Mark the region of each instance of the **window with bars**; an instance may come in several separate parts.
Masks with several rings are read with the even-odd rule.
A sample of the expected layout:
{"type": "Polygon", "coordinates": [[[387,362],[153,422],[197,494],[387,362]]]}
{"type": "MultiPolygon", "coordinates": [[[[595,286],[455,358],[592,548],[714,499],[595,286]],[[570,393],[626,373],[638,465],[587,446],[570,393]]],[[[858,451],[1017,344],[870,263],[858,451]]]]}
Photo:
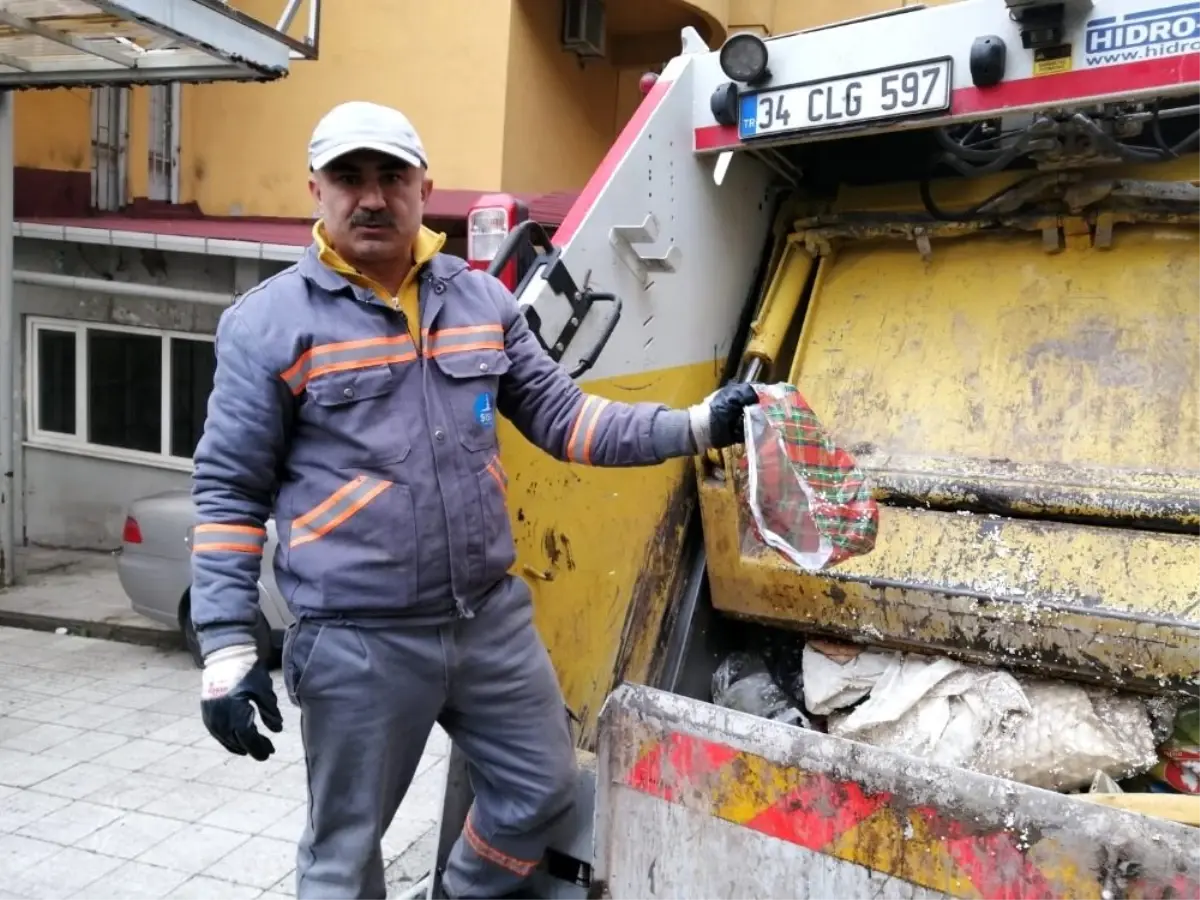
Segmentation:
{"type": "Polygon", "coordinates": [[[91,131],[92,159],[91,200],[93,208],[104,211],[118,211],[126,200],[126,166],[128,138],[129,87],[107,86],[93,89],[91,95],[92,126],[91,131]]]}
{"type": "Polygon", "coordinates": [[[136,461],[189,461],[203,429],[215,368],[214,344],[212,337],[125,327],[36,318],[29,320],[27,334],[27,388],[30,443],[114,455],[136,461]]]}
{"type": "Polygon", "coordinates": [[[148,170],[148,199],[179,203],[179,154],[181,87],[178,83],[156,84],[150,88],[150,108],[148,170]]]}

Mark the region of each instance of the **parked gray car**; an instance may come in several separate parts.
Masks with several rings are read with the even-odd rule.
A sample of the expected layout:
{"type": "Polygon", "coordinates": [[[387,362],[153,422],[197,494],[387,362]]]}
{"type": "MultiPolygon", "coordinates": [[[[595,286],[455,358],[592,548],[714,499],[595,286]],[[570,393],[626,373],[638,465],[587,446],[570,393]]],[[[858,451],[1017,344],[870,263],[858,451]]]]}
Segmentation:
{"type": "MultiPolygon", "coordinates": [[[[138,499],[128,506],[117,563],[119,580],[135,612],[157,622],[180,629],[185,644],[197,666],[203,665],[190,617],[191,556],[191,534],[195,516],[193,503],[188,491],[170,491],[138,499]]],[[[256,636],[260,653],[273,666],[278,663],[283,634],[293,618],[280,594],[271,564],[277,541],[274,519],[267,522],[267,537],[259,586],[260,614],[256,636]]]]}

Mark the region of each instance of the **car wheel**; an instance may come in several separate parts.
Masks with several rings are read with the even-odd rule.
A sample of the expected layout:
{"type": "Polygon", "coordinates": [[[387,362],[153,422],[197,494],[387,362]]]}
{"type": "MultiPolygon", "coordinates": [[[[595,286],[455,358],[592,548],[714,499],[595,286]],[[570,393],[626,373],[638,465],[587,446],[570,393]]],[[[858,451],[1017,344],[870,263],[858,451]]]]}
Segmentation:
{"type": "MultiPolygon", "coordinates": [[[[275,648],[268,621],[260,609],[258,614],[255,630],[255,640],[258,656],[270,670],[278,666],[280,654],[275,648]]],[[[191,657],[196,668],[203,668],[204,662],[190,612],[190,595],[185,593],[180,610],[180,625],[185,647],[191,657]]]]}

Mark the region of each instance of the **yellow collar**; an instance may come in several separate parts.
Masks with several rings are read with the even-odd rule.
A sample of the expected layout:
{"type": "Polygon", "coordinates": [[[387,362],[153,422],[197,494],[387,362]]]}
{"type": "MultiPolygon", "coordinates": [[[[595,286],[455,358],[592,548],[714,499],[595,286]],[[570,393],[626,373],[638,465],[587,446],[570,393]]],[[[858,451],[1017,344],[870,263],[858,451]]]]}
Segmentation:
{"type": "MultiPolygon", "coordinates": [[[[329,268],[354,283],[373,291],[384,300],[392,300],[391,295],[383,286],[359,272],[352,266],[345,262],[328,241],[322,220],[318,220],[313,227],[312,235],[318,249],[318,259],[329,268]]],[[[430,261],[436,254],[440,252],[446,241],[446,236],[422,225],[413,243],[413,265],[400,288],[401,292],[413,280],[420,267],[430,261]]]]}

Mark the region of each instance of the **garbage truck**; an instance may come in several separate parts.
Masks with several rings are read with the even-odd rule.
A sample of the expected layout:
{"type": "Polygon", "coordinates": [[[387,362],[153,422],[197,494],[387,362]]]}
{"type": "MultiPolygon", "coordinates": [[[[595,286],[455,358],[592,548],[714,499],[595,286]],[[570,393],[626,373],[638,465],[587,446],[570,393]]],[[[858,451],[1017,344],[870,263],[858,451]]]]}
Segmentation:
{"type": "MultiPolygon", "coordinates": [[[[646,80],[644,98],[552,235],[494,195],[468,219],[470,261],[506,279],[542,344],[589,392],[617,400],[693,404],[730,379],[795,385],[826,430],[866,474],[879,514],[873,549],[828,567],[801,568],[753,538],[743,448],[643,469],[613,471],[552,461],[499,423],[518,562],[574,721],[580,770],[575,811],[535,873],[532,892],[560,897],[1200,898],[1200,835],[1187,792],[1066,790],[1051,770],[1082,762],[1112,775],[1094,742],[1105,732],[1117,757],[1148,738],[1104,717],[1105,698],[1193,705],[1200,688],[1200,174],[1200,3],[1162,0],[963,0],[897,10],[778,37],[736,33],[714,50],[685,28],[679,55],[646,80]],[[1032,705],[1035,684],[1094,698],[1092,730],[1043,706],[1036,746],[1045,776],[978,766],[714,702],[713,673],[761,640],[885,660],[917,660],[1014,679],[1032,705]]],[[[452,748],[436,852],[413,896],[429,891],[471,804],[470,765],[452,748]]]]}

